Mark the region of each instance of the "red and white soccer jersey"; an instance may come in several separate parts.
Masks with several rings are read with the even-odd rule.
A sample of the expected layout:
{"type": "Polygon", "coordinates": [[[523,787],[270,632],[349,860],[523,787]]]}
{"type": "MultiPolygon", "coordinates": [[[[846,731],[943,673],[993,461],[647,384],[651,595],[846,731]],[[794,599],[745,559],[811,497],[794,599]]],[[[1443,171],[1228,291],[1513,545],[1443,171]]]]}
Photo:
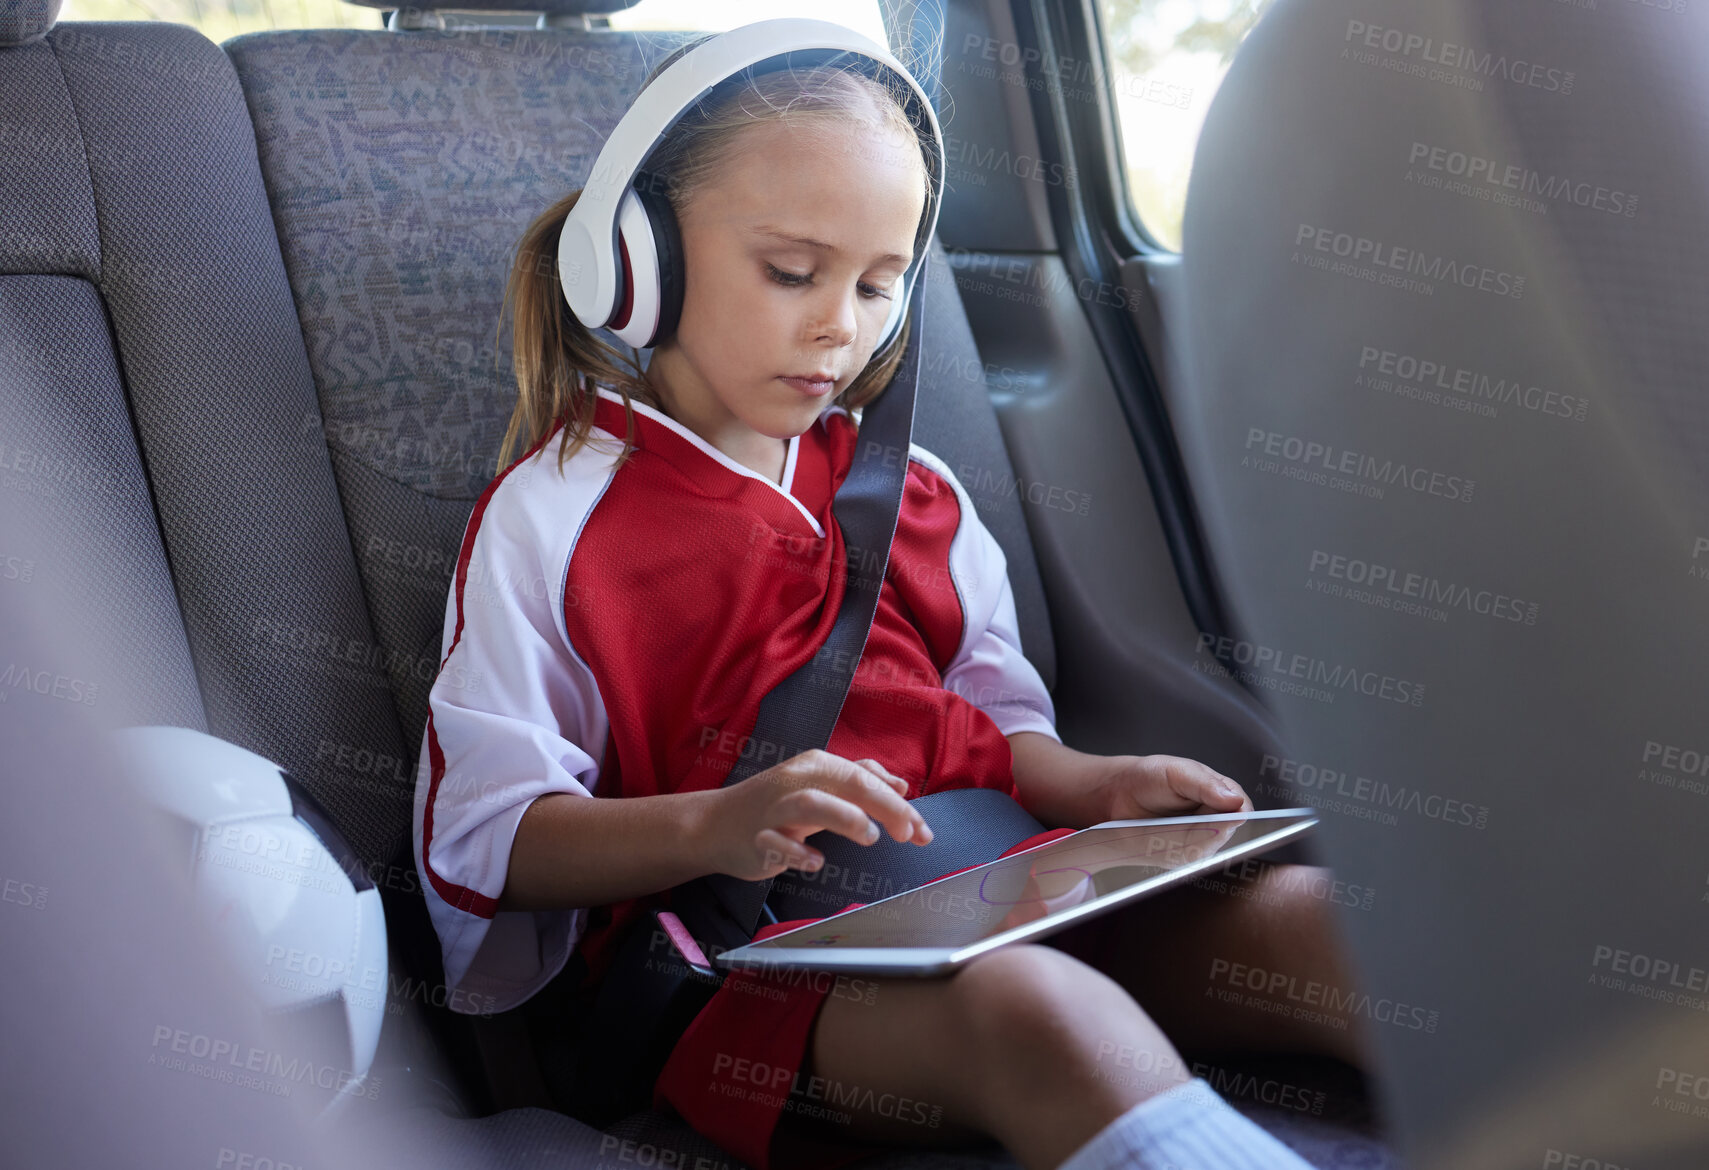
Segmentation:
{"type": "MultiPolygon", "coordinates": [[[[414,844],[454,1009],[506,1011],[536,993],[580,946],[591,985],[602,978],[625,925],[654,905],[669,905],[668,890],[600,908],[499,912],[515,829],[529,802],[549,792],[614,798],[717,788],[742,753],[766,751],[749,740],[762,696],[822,648],[841,605],[847,560],[831,503],[853,460],[858,424],[842,407],[828,407],[809,430],[790,441],[781,485],[739,464],[657,410],[632,403],[635,451],[620,469],[614,462],[628,425],[619,395],[600,389],[593,440],[557,470],[561,427],[494,480],[477,502],[467,526],[444,622],[444,658],[433,686],[416,791],[414,844]]],[[[850,759],[873,757],[909,783],[909,797],[953,787],[988,786],[1015,794],[1007,734],[1031,730],[1056,738],[1052,700],[1022,652],[1004,555],[947,465],[912,445],[900,515],[872,630],[827,750],[850,759]]],[[[654,1085],[654,1105],[668,1105],[756,1170],[837,1166],[864,1153],[859,1146],[797,1144],[773,1162],[772,1139],[783,1111],[781,1093],[727,1093],[731,1069],[762,1066],[799,1076],[813,1022],[830,988],[799,981],[753,992],[759,973],[733,972],[679,1040],[654,1085]]],[[[1060,828],[1019,843],[1018,850],[1069,831],[1060,828]]]]}
{"type": "MultiPolygon", "coordinates": [[[[626,424],[621,397],[601,387],[592,441],[557,469],[561,427],[498,476],[480,497],[468,522],[446,611],[442,664],[432,688],[415,800],[414,845],[453,1000],[506,1011],[551,980],[579,943],[594,980],[603,973],[609,944],[632,915],[669,901],[661,894],[592,910],[498,911],[515,829],[532,799],[553,792],[615,797],[716,788],[742,752],[765,751],[747,740],[763,695],[821,648],[838,613],[844,586],[845,547],[830,504],[852,461],[858,424],[844,408],[829,405],[809,431],[790,440],[781,485],[736,462],[664,413],[634,402],[635,450],[622,468],[613,468],[626,424]]],[[[936,456],[913,444],[897,529],[872,631],[827,750],[850,759],[873,757],[910,784],[909,797],[950,787],[986,786],[1014,793],[1008,735],[1026,729],[1055,737],[1053,704],[1037,672],[1022,654],[1005,558],[955,476],[936,456]]]]}

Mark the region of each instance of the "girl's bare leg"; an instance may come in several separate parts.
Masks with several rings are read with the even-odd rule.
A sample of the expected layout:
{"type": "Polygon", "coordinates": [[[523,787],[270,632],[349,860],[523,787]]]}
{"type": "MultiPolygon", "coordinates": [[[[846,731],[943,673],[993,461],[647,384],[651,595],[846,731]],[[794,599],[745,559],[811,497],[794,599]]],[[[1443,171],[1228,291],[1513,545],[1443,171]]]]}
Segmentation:
{"type": "Polygon", "coordinates": [[[1022,943],[978,958],[953,975],[942,979],[879,979],[870,1004],[858,998],[826,997],[809,1040],[809,1059],[779,1128],[778,1140],[789,1140],[789,1131],[898,1145],[976,1145],[995,1138],[1028,1170],[1052,1170],[1132,1105],[1191,1077],[1169,1040],[1115,981],[1060,950],[1022,943]],[[809,1116],[824,1109],[840,1117],[809,1116]]]}
{"type": "Polygon", "coordinates": [[[1173,1040],[1190,1051],[1257,1050],[1308,1052],[1333,1056],[1369,1072],[1372,1068],[1366,1018],[1345,1008],[1359,990],[1334,921],[1329,871],[1320,867],[1250,862],[1229,875],[1218,872],[1201,887],[1189,883],[1124,907],[1041,941],[1107,973],[1150,1012],[1173,1040]]]}

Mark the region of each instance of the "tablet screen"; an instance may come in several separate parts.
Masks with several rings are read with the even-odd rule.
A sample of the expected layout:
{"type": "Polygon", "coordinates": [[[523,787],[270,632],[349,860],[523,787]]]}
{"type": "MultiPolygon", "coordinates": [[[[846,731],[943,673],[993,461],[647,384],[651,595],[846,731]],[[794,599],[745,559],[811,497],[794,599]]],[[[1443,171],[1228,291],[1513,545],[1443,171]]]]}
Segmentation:
{"type": "Polygon", "coordinates": [[[1032,850],[993,862],[751,945],[759,950],[914,947],[959,948],[1176,871],[1215,869],[1217,856],[1310,818],[1290,815],[1181,824],[1168,821],[1092,827],[1032,850]]]}

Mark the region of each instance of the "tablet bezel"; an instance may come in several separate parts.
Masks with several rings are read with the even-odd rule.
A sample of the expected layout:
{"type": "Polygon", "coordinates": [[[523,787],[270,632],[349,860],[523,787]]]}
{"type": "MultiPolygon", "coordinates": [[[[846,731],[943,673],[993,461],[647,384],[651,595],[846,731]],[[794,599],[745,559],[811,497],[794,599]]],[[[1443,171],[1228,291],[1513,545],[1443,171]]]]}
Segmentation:
{"type": "Polygon", "coordinates": [[[771,936],[757,944],[744,945],[711,957],[714,967],[730,972],[744,970],[764,975],[768,970],[813,970],[907,977],[930,977],[952,972],[979,955],[1006,945],[1056,933],[1075,922],[1196,877],[1309,832],[1319,823],[1317,810],[1309,808],[1285,809],[1106,821],[884,898],[771,936]],[[798,932],[824,929],[827,922],[883,906],[887,902],[1022,855],[1059,846],[1092,829],[1278,819],[1297,818],[1293,822],[1226,851],[1222,851],[962,947],[786,948],[771,944],[798,932]]]}

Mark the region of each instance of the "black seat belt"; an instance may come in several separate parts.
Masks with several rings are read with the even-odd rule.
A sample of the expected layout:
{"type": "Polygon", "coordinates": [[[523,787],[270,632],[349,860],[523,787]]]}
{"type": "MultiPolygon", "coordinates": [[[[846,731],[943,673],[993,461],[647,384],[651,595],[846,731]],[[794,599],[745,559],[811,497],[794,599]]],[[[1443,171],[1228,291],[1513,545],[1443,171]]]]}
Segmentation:
{"type": "MultiPolygon", "coordinates": [[[[924,258],[911,297],[909,335],[900,364],[887,390],[863,410],[854,462],[833,500],[833,513],[844,537],[847,566],[845,591],[835,622],[821,649],[763,696],[750,740],[764,750],[743,753],[724,780],[725,788],[741,782],[767,767],[761,760],[787,760],[805,750],[825,747],[830,739],[874,620],[899,514],[915,408],[926,270],[924,258]]],[[[698,880],[708,883],[722,906],[750,938],[757,926],[772,879],[746,881],[716,872],[698,880]]]]}
{"type": "MultiPolygon", "coordinates": [[[[884,831],[868,846],[826,829],[806,839],[827,858],[814,876],[791,871],[754,882],[714,872],[670,889],[669,906],[705,954],[717,954],[751,942],[769,891],[777,887],[784,918],[827,916],[851,901],[871,901],[910,889],[950,871],[990,860],[1044,828],[1003,790],[971,787],[941,790],[909,801],[934,827],[933,842],[898,842],[884,831]]],[[[854,462],[832,502],[849,556],[848,585],[831,631],[821,650],[762,697],[752,736],[782,759],[828,743],[873,621],[899,511],[917,390],[926,269],[923,265],[911,298],[909,336],[898,370],[883,394],[863,411],[854,462]]],[[[600,1128],[645,1105],[652,1085],[680,1035],[727,977],[722,970],[705,975],[691,968],[655,915],[641,915],[619,943],[587,1015],[576,1062],[571,1113],[600,1128]]],[[[742,757],[723,783],[737,784],[763,769],[753,761],[766,752],[742,757]]]]}
{"type": "MultiPolygon", "coordinates": [[[[726,788],[763,770],[760,759],[784,760],[829,742],[874,620],[900,511],[914,421],[931,241],[921,255],[909,306],[909,335],[901,361],[885,391],[863,410],[854,461],[833,502],[833,514],[844,536],[847,568],[845,592],[834,626],[820,650],[762,698],[750,740],[765,749],[740,757],[723,782],[726,788]]],[[[945,0],[886,0],[884,16],[894,42],[907,44],[904,59],[933,106],[938,105],[945,0]]],[[[700,879],[747,939],[757,930],[774,878],[751,882],[716,872],[700,879]]],[[[811,838],[816,849],[836,835],[826,831],[811,838]]],[[[695,902],[688,907],[693,915],[702,908],[695,902]]]]}
{"type": "MultiPolygon", "coordinates": [[[[930,242],[910,294],[908,338],[897,370],[884,392],[863,410],[853,463],[833,499],[833,514],[844,539],[847,569],[845,591],[833,627],[821,649],[763,696],[749,740],[767,749],[740,757],[723,784],[737,784],[763,770],[758,759],[784,760],[829,742],[874,620],[900,510],[916,405],[930,242]]],[[[704,951],[721,952],[751,942],[774,887],[785,918],[823,917],[851,901],[870,901],[909,889],[955,869],[988,861],[1044,828],[1004,791],[972,787],[929,793],[910,802],[934,827],[934,840],[926,845],[896,841],[881,829],[877,842],[866,846],[826,829],[807,839],[827,860],[815,876],[789,872],[752,882],[721,873],[707,874],[669,890],[670,908],[704,951]],[[842,890],[827,888],[824,875],[843,877],[842,890]]],[[[601,1128],[645,1103],[656,1076],[682,1032],[724,981],[723,972],[703,976],[692,969],[651,914],[633,924],[615,952],[590,1011],[575,1074],[574,1114],[601,1128]]],[[[943,32],[943,0],[886,0],[887,20],[910,43],[916,79],[936,104],[943,32]],[[913,10],[910,18],[896,13],[898,3],[913,10]]]]}

